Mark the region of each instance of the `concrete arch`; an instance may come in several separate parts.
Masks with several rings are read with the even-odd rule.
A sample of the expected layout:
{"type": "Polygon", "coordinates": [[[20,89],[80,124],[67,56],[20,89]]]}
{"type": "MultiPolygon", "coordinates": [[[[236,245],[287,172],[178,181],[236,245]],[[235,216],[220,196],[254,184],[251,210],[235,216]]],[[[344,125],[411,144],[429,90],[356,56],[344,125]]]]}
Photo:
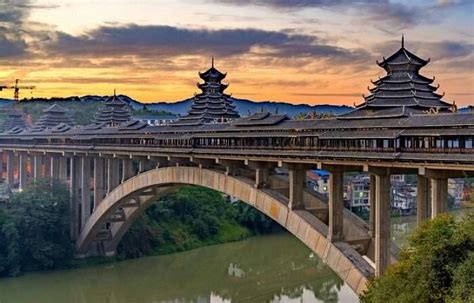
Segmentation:
{"type": "Polygon", "coordinates": [[[76,245],[77,254],[85,254],[102,230],[103,226],[117,214],[117,210],[131,208],[125,212],[125,217],[130,219],[122,222],[122,226],[113,227],[116,239],[108,237],[110,249],[117,244],[132,222],[151,200],[158,196],[168,193],[174,186],[187,184],[207,187],[237,198],[257,209],[277,222],[303,242],[326,263],[357,293],[362,293],[366,288],[367,280],[374,275],[373,267],[356,251],[348,244],[344,242],[338,242],[332,243],[327,240],[328,229],[325,224],[309,212],[305,210],[289,210],[288,205],[288,198],[270,189],[257,189],[249,180],[228,175],[222,172],[194,167],[168,167],[151,170],[140,174],[128,180],[120,185],[103,199],[83,226],[76,245]]]}

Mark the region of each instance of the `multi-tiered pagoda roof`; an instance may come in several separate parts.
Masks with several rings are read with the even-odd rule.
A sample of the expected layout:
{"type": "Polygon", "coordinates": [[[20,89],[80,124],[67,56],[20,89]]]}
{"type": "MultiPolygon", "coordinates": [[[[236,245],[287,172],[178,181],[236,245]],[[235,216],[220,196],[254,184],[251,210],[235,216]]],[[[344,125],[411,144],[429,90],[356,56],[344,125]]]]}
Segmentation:
{"type": "Polygon", "coordinates": [[[106,100],[103,106],[99,108],[95,116],[94,122],[106,126],[116,126],[132,120],[132,114],[129,105],[118,96],[114,92],[114,95],[106,100]]]}
{"type": "Polygon", "coordinates": [[[430,60],[424,60],[406,49],[404,45],[404,39],[402,36],[402,41],[401,48],[388,58],[383,58],[383,62],[376,63],[385,70],[387,74],[375,81],[372,81],[374,88],[369,88],[370,94],[364,97],[364,102],[356,107],[356,110],[340,117],[342,119],[376,118],[393,117],[399,117],[414,114],[421,114],[425,113],[429,114],[455,111],[455,105],[446,102],[442,100],[444,93],[441,95],[436,92],[439,86],[433,86],[434,76],[432,79],[424,76],[419,73],[420,69],[427,65],[430,60]]]}
{"type": "Polygon", "coordinates": [[[43,110],[44,114],[38,120],[34,125],[32,129],[34,131],[40,131],[53,128],[59,125],[69,126],[70,127],[74,125],[75,123],[72,118],[68,114],[69,111],[55,103],[51,106],[43,110]]]}
{"type": "Polygon", "coordinates": [[[230,95],[223,93],[228,86],[228,85],[221,82],[226,76],[226,74],[222,73],[214,67],[214,61],[212,60],[212,67],[203,73],[199,73],[199,76],[205,83],[198,83],[197,86],[203,92],[196,94],[192,100],[192,104],[187,116],[182,117],[176,124],[183,125],[195,125],[205,123],[215,123],[232,121],[240,117],[234,106],[230,95]]]}
{"type": "Polygon", "coordinates": [[[8,131],[9,130],[14,129],[19,130],[26,129],[28,128],[28,124],[25,119],[24,115],[21,111],[14,108],[9,111],[7,116],[4,120],[0,125],[0,132],[8,131]]]}

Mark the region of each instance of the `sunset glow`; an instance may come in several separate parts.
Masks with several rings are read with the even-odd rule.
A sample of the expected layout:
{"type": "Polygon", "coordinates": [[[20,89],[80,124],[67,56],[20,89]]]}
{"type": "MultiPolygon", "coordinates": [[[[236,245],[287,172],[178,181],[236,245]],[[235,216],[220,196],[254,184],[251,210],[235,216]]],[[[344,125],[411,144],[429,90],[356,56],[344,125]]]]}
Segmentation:
{"type": "MultiPolygon", "coordinates": [[[[474,104],[474,2],[461,0],[425,1],[313,1],[307,0],[277,1],[255,0],[242,2],[235,0],[142,0],[138,1],[42,0],[0,0],[0,84],[8,84],[19,78],[22,83],[37,86],[34,91],[23,91],[21,97],[54,97],[78,95],[109,95],[115,90],[143,102],[164,101],[176,101],[191,97],[197,91],[198,71],[208,69],[212,55],[216,58],[216,67],[229,74],[226,79],[230,85],[227,91],[235,97],[258,101],[269,100],[314,104],[328,103],[353,105],[362,101],[362,94],[368,94],[367,86],[385,72],[374,63],[399,49],[401,34],[405,34],[406,48],[426,59],[431,58],[431,62],[421,73],[428,77],[436,76],[435,85],[440,84],[439,93],[446,93],[444,100],[462,105],[474,104]]],[[[0,98],[12,98],[12,91],[1,91],[0,98]]]]}

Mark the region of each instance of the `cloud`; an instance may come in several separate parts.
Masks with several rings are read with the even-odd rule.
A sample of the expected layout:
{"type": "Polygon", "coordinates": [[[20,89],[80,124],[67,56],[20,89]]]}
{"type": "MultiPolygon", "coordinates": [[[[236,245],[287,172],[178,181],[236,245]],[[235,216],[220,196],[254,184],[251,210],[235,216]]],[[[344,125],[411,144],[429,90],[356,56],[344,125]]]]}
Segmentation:
{"type": "Polygon", "coordinates": [[[284,58],[304,58],[323,59],[344,62],[353,60],[357,61],[369,55],[361,49],[347,49],[322,43],[317,36],[293,34],[289,32],[268,31],[256,29],[226,29],[216,30],[183,28],[168,26],[142,26],[131,24],[119,26],[103,26],[79,36],[75,36],[60,32],[55,34],[55,38],[45,44],[44,50],[50,54],[62,56],[85,57],[113,57],[128,56],[164,58],[170,57],[204,55],[209,56],[214,55],[220,57],[240,56],[250,54],[259,57],[284,58]]]}

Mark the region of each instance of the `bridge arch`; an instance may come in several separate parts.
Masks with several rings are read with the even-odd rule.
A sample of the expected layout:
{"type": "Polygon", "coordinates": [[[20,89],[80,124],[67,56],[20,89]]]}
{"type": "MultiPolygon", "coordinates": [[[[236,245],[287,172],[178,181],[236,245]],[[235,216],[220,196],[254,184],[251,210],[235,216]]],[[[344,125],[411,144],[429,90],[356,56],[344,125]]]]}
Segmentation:
{"type": "Polygon", "coordinates": [[[357,293],[362,293],[366,288],[367,280],[374,275],[373,267],[358,253],[348,244],[344,242],[331,242],[327,239],[328,229],[326,225],[306,210],[292,210],[288,208],[288,198],[278,192],[267,189],[255,188],[253,183],[246,179],[228,175],[223,172],[195,167],[180,166],[159,168],[142,173],[122,183],[105,197],[87,220],[82,228],[76,244],[76,251],[78,255],[87,254],[94,242],[103,241],[106,253],[115,251],[116,247],[125,233],[138,216],[158,197],[165,195],[179,187],[186,184],[201,186],[215,190],[237,198],[268,216],[278,223],[299,239],[315,253],[326,263],[357,293]],[[103,232],[107,233],[103,238],[99,237],[103,232]],[[108,223],[108,229],[104,228],[108,223]]]}

